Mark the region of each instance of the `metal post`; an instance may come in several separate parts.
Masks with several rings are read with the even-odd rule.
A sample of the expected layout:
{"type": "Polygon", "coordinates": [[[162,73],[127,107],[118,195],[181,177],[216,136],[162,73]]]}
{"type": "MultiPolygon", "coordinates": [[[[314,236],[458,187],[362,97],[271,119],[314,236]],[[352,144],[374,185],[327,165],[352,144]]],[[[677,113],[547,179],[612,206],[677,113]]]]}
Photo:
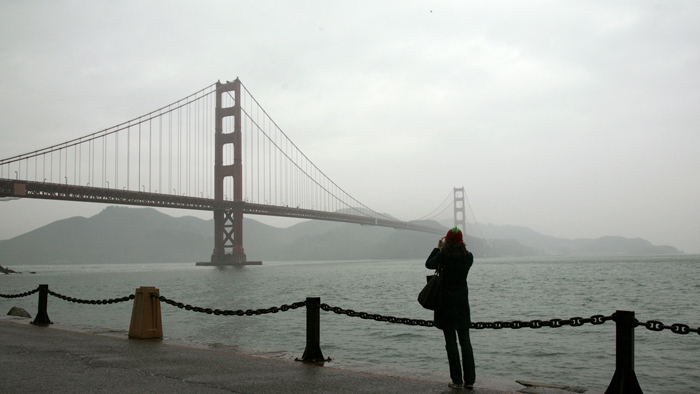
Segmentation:
{"type": "Polygon", "coordinates": [[[298,361],[315,363],[316,362],[330,361],[330,358],[325,360],[320,347],[320,297],[307,297],[306,300],[307,313],[306,348],[301,359],[295,359],[298,361]]]}
{"type": "Polygon", "coordinates": [[[160,301],[157,297],[159,296],[159,289],[152,287],[142,287],[136,289],[128,338],[163,338],[160,301]]]}
{"type": "Polygon", "coordinates": [[[642,391],[637,380],[634,370],[634,330],[636,326],[636,321],[633,311],[618,311],[612,316],[616,324],[616,370],[609,386],[604,394],[642,394],[642,391]]]}
{"type": "Polygon", "coordinates": [[[46,325],[53,324],[50,320],[47,312],[48,286],[47,284],[40,284],[38,293],[39,293],[38,309],[35,320],[31,322],[31,324],[42,325],[46,325]]]}

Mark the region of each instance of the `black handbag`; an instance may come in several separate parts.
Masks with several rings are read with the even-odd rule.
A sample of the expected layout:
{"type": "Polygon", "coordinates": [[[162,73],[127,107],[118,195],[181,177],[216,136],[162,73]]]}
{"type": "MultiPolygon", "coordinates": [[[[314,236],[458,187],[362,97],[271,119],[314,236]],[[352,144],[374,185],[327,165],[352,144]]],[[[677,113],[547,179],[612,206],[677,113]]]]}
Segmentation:
{"type": "Polygon", "coordinates": [[[426,276],[427,283],[418,295],[418,301],[425,309],[436,310],[440,308],[442,303],[442,279],[440,275],[440,268],[439,266],[434,275],[426,276]]]}

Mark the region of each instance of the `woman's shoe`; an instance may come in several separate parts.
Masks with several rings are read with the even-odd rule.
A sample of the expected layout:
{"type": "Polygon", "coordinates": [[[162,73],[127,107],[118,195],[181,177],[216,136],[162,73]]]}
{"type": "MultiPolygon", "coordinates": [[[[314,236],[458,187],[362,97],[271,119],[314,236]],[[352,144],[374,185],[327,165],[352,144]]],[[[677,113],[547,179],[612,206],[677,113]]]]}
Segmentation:
{"type": "Polygon", "coordinates": [[[452,382],[450,382],[449,384],[448,382],[448,387],[456,389],[460,389],[462,388],[462,384],[456,384],[452,382]]]}

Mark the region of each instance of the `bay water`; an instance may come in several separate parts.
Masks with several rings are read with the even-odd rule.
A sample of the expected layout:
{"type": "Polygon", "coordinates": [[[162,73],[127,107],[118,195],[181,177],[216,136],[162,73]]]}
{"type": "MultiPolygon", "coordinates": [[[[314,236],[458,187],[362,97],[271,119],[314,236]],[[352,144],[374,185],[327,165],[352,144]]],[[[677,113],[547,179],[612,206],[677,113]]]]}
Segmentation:
{"type": "MultiPolygon", "coordinates": [[[[103,265],[11,266],[24,274],[0,275],[0,294],[22,293],[45,283],[56,293],[83,299],[106,299],[127,296],[140,286],[155,286],[168,299],[205,308],[234,310],[259,309],[302,301],[311,295],[320,297],[322,303],[369,313],[432,320],[432,312],[421,308],[416,299],[430,271],[424,268],[424,260],[390,260],[384,261],[266,262],[261,266],[227,267],[197,267],[191,263],[103,265]]],[[[618,310],[634,311],[639,321],[660,320],[665,324],[684,323],[693,328],[700,327],[700,255],[677,255],[673,256],[598,256],[576,257],[476,258],[468,279],[473,321],[483,322],[584,317],[600,314],[608,316],[618,310]]],[[[602,325],[586,324],[580,327],[470,330],[477,366],[477,385],[482,378],[536,381],[588,388],[588,393],[604,393],[615,371],[615,323],[610,321],[602,325]]],[[[449,374],[442,333],[434,328],[377,322],[321,311],[321,345],[323,356],[449,374]]],[[[305,308],[258,316],[219,316],[197,313],[161,304],[164,336],[188,341],[225,344],[296,353],[299,357],[305,348],[305,308]]],[[[635,371],[644,393],[700,393],[700,334],[677,335],[667,330],[655,333],[639,326],[635,331],[635,371]]],[[[49,297],[48,315],[56,322],[128,331],[132,304],[84,305],[49,297]]],[[[19,305],[35,315],[38,295],[15,299],[0,298],[0,313],[19,305]]]]}

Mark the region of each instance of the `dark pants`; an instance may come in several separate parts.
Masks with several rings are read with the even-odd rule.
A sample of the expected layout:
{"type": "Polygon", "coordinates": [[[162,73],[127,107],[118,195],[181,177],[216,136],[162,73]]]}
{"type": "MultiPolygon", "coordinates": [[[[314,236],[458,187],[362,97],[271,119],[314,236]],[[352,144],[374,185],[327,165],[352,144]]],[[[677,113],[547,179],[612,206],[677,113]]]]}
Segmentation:
{"type": "Polygon", "coordinates": [[[456,330],[449,330],[443,330],[446,342],[446,347],[450,370],[450,375],[453,383],[458,384],[474,384],[475,380],[475,363],[468,329],[456,330]],[[462,378],[462,368],[460,362],[460,357],[457,342],[457,337],[459,337],[459,342],[461,349],[462,361],[464,365],[464,381],[462,378]]]}

